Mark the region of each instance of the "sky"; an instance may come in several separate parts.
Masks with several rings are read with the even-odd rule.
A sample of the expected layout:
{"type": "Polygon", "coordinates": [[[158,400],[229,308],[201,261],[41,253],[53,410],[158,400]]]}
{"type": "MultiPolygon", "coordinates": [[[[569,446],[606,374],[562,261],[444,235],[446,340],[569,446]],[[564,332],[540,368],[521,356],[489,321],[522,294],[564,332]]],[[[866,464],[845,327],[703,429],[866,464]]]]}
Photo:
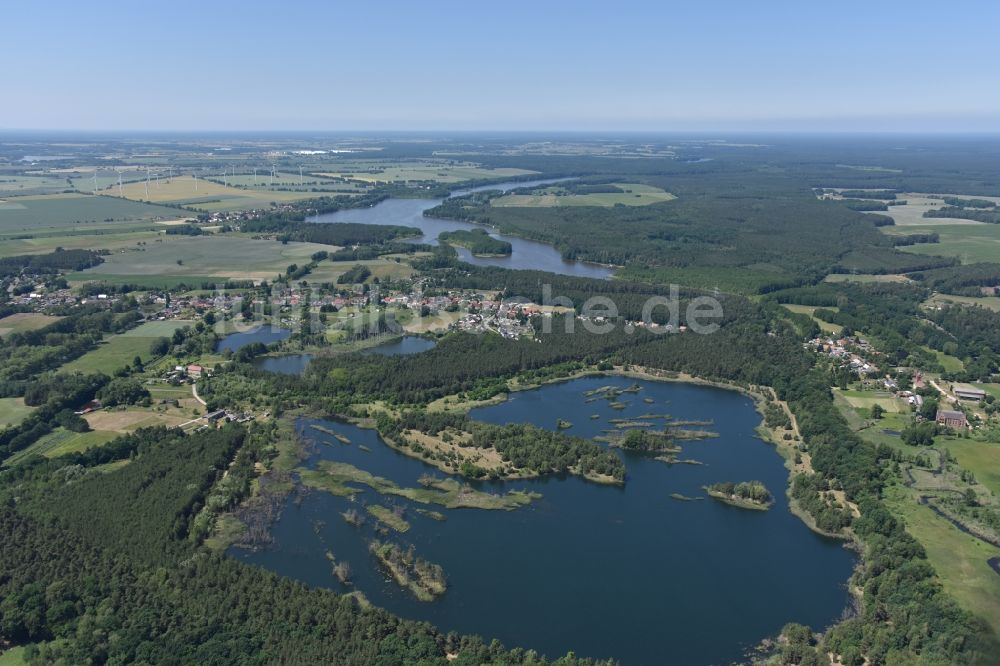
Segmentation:
{"type": "Polygon", "coordinates": [[[503,2],[277,1],[61,2],[5,2],[0,50],[0,129],[151,130],[244,130],[743,131],[807,131],[1000,132],[1000,2],[709,0],[678,2],[507,1],[503,2]]]}

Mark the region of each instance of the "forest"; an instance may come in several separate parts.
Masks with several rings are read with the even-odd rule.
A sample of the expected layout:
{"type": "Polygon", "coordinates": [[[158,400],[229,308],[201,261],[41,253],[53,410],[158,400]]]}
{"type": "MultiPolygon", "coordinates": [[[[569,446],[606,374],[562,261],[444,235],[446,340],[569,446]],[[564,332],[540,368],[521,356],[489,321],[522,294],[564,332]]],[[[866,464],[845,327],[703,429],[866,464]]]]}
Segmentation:
{"type": "MultiPolygon", "coordinates": [[[[424,214],[490,225],[505,233],[554,244],[564,258],[624,266],[619,277],[662,284],[673,282],[686,286],[740,293],[759,293],[815,282],[830,272],[903,272],[949,265],[955,260],[903,254],[893,249],[891,240],[878,231],[872,219],[839,201],[817,200],[808,185],[788,175],[767,174],[751,166],[741,173],[714,174],[710,179],[689,174],[647,175],[641,181],[677,194],[677,200],[640,207],[578,207],[491,207],[488,193],[448,199],[424,214]]],[[[885,209],[885,203],[867,201],[864,210],[885,209]]]]}
{"type": "Polygon", "coordinates": [[[485,229],[474,229],[470,230],[459,230],[439,233],[438,240],[466,248],[474,255],[481,256],[509,256],[512,252],[512,245],[508,242],[492,238],[485,229]]]}
{"type": "MultiPolygon", "coordinates": [[[[191,528],[213,482],[218,480],[247,435],[241,427],[230,427],[189,437],[163,429],[143,430],[93,452],[50,461],[35,458],[0,477],[0,571],[0,638],[19,644],[31,643],[25,656],[41,662],[183,664],[276,663],[292,659],[300,663],[381,664],[550,664],[524,649],[509,651],[496,642],[487,645],[479,638],[439,633],[427,624],[398,619],[384,611],[359,605],[354,599],[304,585],[202,550],[191,528]],[[108,454],[128,463],[114,471],[101,471],[108,454]],[[186,455],[175,455],[181,445],[186,455]]],[[[553,663],[571,666],[595,663],[568,656],[553,663]]]]}

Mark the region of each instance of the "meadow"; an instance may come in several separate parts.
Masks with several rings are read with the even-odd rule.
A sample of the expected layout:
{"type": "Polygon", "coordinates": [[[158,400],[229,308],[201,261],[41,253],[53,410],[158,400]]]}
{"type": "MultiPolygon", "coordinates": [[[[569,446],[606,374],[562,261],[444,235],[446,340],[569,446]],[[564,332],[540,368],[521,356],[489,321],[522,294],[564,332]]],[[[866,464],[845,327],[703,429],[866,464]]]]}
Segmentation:
{"type": "Polygon", "coordinates": [[[513,168],[487,168],[471,163],[455,163],[424,161],[414,162],[396,162],[358,161],[337,164],[337,170],[327,170],[319,173],[323,175],[373,183],[382,182],[430,181],[447,184],[473,180],[509,178],[536,174],[536,171],[513,168]]]}
{"type": "Polygon", "coordinates": [[[31,312],[32,313],[16,313],[0,319],[0,337],[16,332],[22,332],[35,330],[41,328],[62,318],[63,317],[54,316],[31,312]]]}
{"type": "Polygon", "coordinates": [[[172,276],[185,278],[189,281],[214,280],[229,278],[273,280],[279,272],[283,274],[290,264],[303,265],[310,262],[310,256],[317,251],[331,250],[332,246],[311,243],[291,242],[284,244],[277,241],[256,239],[235,234],[193,237],[183,236],[164,236],[160,242],[150,243],[132,251],[109,255],[104,263],[92,269],[70,274],[68,280],[111,279],[117,281],[131,282],[133,277],[172,276]]]}
{"type": "MultiPolygon", "coordinates": [[[[962,263],[991,262],[1000,262],[1000,224],[990,224],[970,222],[964,222],[952,224],[940,224],[941,220],[935,220],[935,224],[921,226],[919,233],[938,233],[939,243],[913,245],[899,248],[904,251],[924,255],[939,255],[959,258],[962,263]]],[[[881,227],[886,233],[898,235],[907,233],[908,229],[893,227],[881,227]]]]}
{"type": "MultiPolygon", "coordinates": [[[[228,175],[225,180],[231,187],[246,188],[256,191],[270,191],[291,190],[305,192],[312,192],[316,190],[324,192],[347,193],[353,193],[362,191],[366,189],[356,183],[322,177],[305,172],[301,175],[297,172],[276,171],[273,182],[270,177],[270,172],[259,168],[256,178],[253,173],[239,173],[235,175],[228,175]]],[[[212,181],[222,181],[221,176],[212,176],[212,181]]]]}
{"type": "Polygon", "coordinates": [[[660,188],[648,185],[633,183],[617,183],[614,185],[624,191],[617,193],[572,194],[559,187],[546,188],[530,194],[511,194],[492,200],[491,205],[497,207],[542,207],[565,206],[586,206],[609,207],[619,204],[629,206],[643,206],[675,199],[674,195],[660,188]]]}
{"type": "Polygon", "coordinates": [[[1000,633],[1000,578],[987,563],[989,558],[1000,556],[1000,550],[960,531],[946,519],[938,515],[929,507],[918,503],[915,491],[901,486],[894,486],[886,490],[885,501],[894,514],[901,518],[909,531],[925,549],[930,563],[934,568],[945,590],[955,598],[961,606],[971,611],[986,621],[996,632],[1000,633]]]}
{"type": "Polygon", "coordinates": [[[36,454],[51,458],[70,453],[83,451],[89,448],[105,444],[118,436],[117,432],[91,430],[91,431],[79,433],[70,431],[60,427],[36,441],[30,446],[16,453],[3,462],[4,466],[14,465],[24,458],[36,454]]]}
{"type": "Polygon", "coordinates": [[[153,341],[159,337],[169,337],[175,329],[193,323],[189,321],[172,320],[160,322],[148,322],[124,333],[110,336],[94,349],[63,366],[63,370],[68,372],[77,371],[86,373],[91,372],[99,372],[110,375],[126,364],[131,364],[135,357],[139,356],[144,363],[151,360],[150,348],[153,341]]]}
{"type": "MultiPolygon", "coordinates": [[[[816,306],[809,306],[794,304],[783,304],[783,307],[794,313],[805,314],[809,316],[813,319],[823,332],[833,334],[838,334],[842,329],[842,327],[832,323],[826,322],[814,316],[814,313],[817,308],[816,306]]],[[[838,308],[826,308],[834,311],[838,308]]]]}
{"type": "Polygon", "coordinates": [[[73,185],[66,178],[54,175],[0,175],[0,197],[49,194],[60,192],[69,189],[73,189],[73,185]]]}
{"type": "MultiPolygon", "coordinates": [[[[261,191],[233,187],[200,178],[196,180],[190,176],[181,176],[170,179],[162,178],[149,182],[147,191],[147,184],[145,180],[124,185],[122,189],[122,196],[128,200],[177,205],[199,210],[218,211],[269,207],[272,202],[291,202],[315,197],[315,193],[265,190],[261,191]]],[[[107,189],[106,194],[116,197],[119,195],[118,186],[107,189]]]]}
{"type": "Polygon", "coordinates": [[[903,275],[893,274],[862,274],[830,273],[823,280],[832,283],[845,282],[874,283],[883,283],[908,282],[910,279],[903,275]]]}
{"type": "Polygon", "coordinates": [[[23,398],[17,397],[9,397],[5,398],[0,398],[0,429],[4,428],[10,425],[20,423],[34,408],[24,404],[23,398]]]}

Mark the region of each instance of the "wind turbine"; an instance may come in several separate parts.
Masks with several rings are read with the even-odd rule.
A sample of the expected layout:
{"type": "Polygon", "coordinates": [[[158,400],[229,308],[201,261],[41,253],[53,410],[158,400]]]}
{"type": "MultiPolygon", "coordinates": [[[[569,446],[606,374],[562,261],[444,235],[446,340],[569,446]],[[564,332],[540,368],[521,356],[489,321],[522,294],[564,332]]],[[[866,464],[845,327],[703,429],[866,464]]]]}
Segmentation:
{"type": "Polygon", "coordinates": [[[271,167],[270,182],[269,187],[273,187],[273,182],[275,170],[273,163],[271,167]]]}
{"type": "Polygon", "coordinates": [[[301,187],[303,183],[303,178],[302,167],[300,164],[299,168],[300,174],[300,187],[301,187]]]}
{"type": "Polygon", "coordinates": [[[254,183],[255,187],[257,183],[257,168],[254,168],[253,171],[254,183]]]}
{"type": "Polygon", "coordinates": [[[93,173],[93,189],[95,196],[97,193],[97,169],[95,169],[93,173]]]}
{"type": "Polygon", "coordinates": [[[228,187],[228,173],[227,169],[224,168],[223,176],[224,180],[224,185],[228,187]]]}
{"type": "Polygon", "coordinates": [[[122,180],[121,171],[117,171],[118,175],[118,179],[119,193],[120,197],[123,197],[123,191],[122,180]]]}
{"type": "Polygon", "coordinates": [[[146,170],[147,171],[145,185],[145,192],[146,198],[148,201],[149,197],[149,189],[150,171],[148,166],[146,170]]]}

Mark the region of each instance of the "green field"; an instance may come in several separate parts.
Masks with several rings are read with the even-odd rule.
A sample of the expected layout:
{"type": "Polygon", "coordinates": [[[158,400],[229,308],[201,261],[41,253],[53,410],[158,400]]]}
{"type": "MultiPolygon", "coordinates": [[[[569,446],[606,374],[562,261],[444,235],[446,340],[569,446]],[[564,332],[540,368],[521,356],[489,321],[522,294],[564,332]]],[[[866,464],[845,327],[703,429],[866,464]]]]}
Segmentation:
{"type": "Polygon", "coordinates": [[[0,654],[0,666],[26,666],[28,663],[25,658],[25,648],[22,646],[18,646],[9,649],[0,654]]]}
{"type": "Polygon", "coordinates": [[[66,371],[77,371],[86,373],[99,372],[110,375],[127,363],[131,364],[134,357],[139,356],[145,364],[151,360],[150,347],[153,340],[159,337],[169,337],[175,329],[193,323],[188,321],[177,320],[158,322],[148,322],[123,334],[113,335],[107,338],[96,348],[62,367],[66,371]]]}
{"type": "Polygon", "coordinates": [[[613,185],[624,191],[617,193],[574,194],[560,187],[549,187],[530,194],[511,194],[491,200],[491,205],[498,207],[542,207],[565,206],[586,206],[609,207],[619,204],[629,206],[643,206],[675,199],[675,195],[653,186],[634,183],[617,183],[613,185]]]}
{"type": "Polygon", "coordinates": [[[318,283],[325,282],[335,282],[338,277],[356,265],[364,265],[370,269],[372,276],[369,280],[376,277],[381,280],[388,278],[395,280],[410,277],[415,272],[410,264],[383,259],[340,262],[321,261],[316,268],[308,275],[304,279],[310,282],[318,283]]]}
{"type": "MultiPolygon", "coordinates": [[[[285,191],[290,190],[306,192],[317,190],[321,192],[331,192],[340,194],[361,192],[368,188],[355,183],[316,176],[304,171],[301,178],[298,172],[288,172],[276,171],[273,183],[270,178],[270,173],[263,169],[259,169],[256,180],[252,172],[248,174],[241,173],[227,176],[226,181],[230,186],[249,189],[256,192],[267,191],[285,191]]],[[[213,176],[212,181],[221,181],[221,177],[213,176]]]]}
{"type": "Polygon", "coordinates": [[[959,296],[944,294],[935,294],[923,303],[924,306],[932,306],[946,304],[958,304],[979,306],[996,311],[1000,311],[1000,297],[992,296],[972,297],[974,296],[959,296]]]}
{"type": "MultiPolygon", "coordinates": [[[[832,323],[826,322],[813,316],[813,314],[817,308],[816,306],[809,306],[793,304],[783,304],[783,307],[794,313],[805,314],[812,318],[823,332],[833,334],[838,334],[842,329],[842,327],[832,323]]],[[[836,310],[836,308],[827,308],[825,309],[836,310]]]]}
{"type": "Polygon", "coordinates": [[[914,491],[901,486],[887,489],[885,500],[891,511],[903,520],[908,530],[925,548],[928,559],[938,575],[946,591],[953,596],[960,605],[983,619],[993,628],[994,632],[1000,634],[1000,577],[987,565],[987,560],[1000,555],[999,549],[962,532],[945,519],[939,516],[928,507],[918,504],[914,491]]]}
{"type": "MultiPolygon", "coordinates": [[[[1000,262],[1000,224],[939,224],[920,226],[919,233],[938,233],[940,239],[938,243],[924,244],[902,247],[903,251],[920,254],[958,257],[963,264],[981,262],[1000,262]]],[[[895,227],[881,227],[883,231],[890,234],[912,233],[911,230],[895,227]]]]}
{"type": "Polygon", "coordinates": [[[0,398],[0,429],[11,425],[20,423],[34,408],[25,405],[22,398],[16,397],[8,397],[6,398],[0,398]]]}
{"type": "Polygon", "coordinates": [[[0,200],[0,233],[7,236],[49,232],[56,230],[74,231],[91,228],[95,225],[104,225],[98,228],[107,228],[114,223],[142,221],[149,222],[160,219],[174,219],[180,216],[176,210],[168,208],[103,196],[95,196],[80,194],[55,194],[51,195],[18,197],[0,200]]]}
{"type": "Polygon", "coordinates": [[[170,337],[176,330],[185,326],[193,326],[196,322],[189,320],[174,319],[174,320],[155,321],[147,322],[122,334],[121,337],[136,337],[152,339],[159,337],[170,337]]]}
{"type": "Polygon", "coordinates": [[[16,453],[3,462],[5,466],[13,465],[31,455],[38,454],[51,458],[70,453],[83,451],[92,447],[103,445],[119,436],[118,433],[103,431],[91,431],[80,433],[72,432],[58,427],[56,430],[34,442],[31,446],[16,453]]]}
{"type": "Polygon", "coordinates": [[[960,372],[965,369],[964,362],[958,358],[941,351],[935,350],[925,346],[921,347],[935,356],[943,368],[945,372],[960,372]]]}
{"type": "Polygon", "coordinates": [[[936,445],[946,449],[953,454],[962,468],[971,471],[975,476],[977,481],[994,493],[1000,495],[1000,443],[949,437],[936,439],[936,445]]]}
{"type": "Polygon", "coordinates": [[[146,244],[141,250],[110,255],[101,266],[68,275],[69,281],[98,280],[116,276],[118,281],[131,281],[134,276],[175,276],[197,281],[229,278],[273,280],[278,273],[283,273],[290,264],[302,265],[309,262],[312,254],[321,250],[331,251],[332,246],[319,244],[292,242],[285,244],[269,240],[256,240],[235,233],[215,236],[192,237],[184,236],[166,236],[160,242],[146,244]]]}
{"type": "Polygon", "coordinates": [[[62,232],[49,232],[34,234],[29,238],[18,238],[14,237],[0,238],[0,256],[6,256],[22,254],[37,254],[51,252],[58,247],[65,249],[86,249],[118,251],[140,247],[140,243],[152,243],[162,236],[164,227],[156,224],[123,222],[113,225],[98,224],[92,225],[82,225],[80,230],[67,228],[62,232]]]}
{"type": "Polygon", "coordinates": [[[337,164],[336,170],[330,169],[320,172],[324,175],[374,183],[384,182],[431,181],[446,184],[474,180],[509,178],[536,174],[539,172],[514,168],[485,168],[472,163],[456,163],[428,161],[400,162],[356,161],[337,164]]]}
{"type": "Polygon", "coordinates": [[[910,280],[904,276],[891,274],[887,275],[879,274],[853,274],[831,273],[824,278],[824,281],[833,283],[846,282],[873,283],[898,282],[907,282],[910,280]]]}

